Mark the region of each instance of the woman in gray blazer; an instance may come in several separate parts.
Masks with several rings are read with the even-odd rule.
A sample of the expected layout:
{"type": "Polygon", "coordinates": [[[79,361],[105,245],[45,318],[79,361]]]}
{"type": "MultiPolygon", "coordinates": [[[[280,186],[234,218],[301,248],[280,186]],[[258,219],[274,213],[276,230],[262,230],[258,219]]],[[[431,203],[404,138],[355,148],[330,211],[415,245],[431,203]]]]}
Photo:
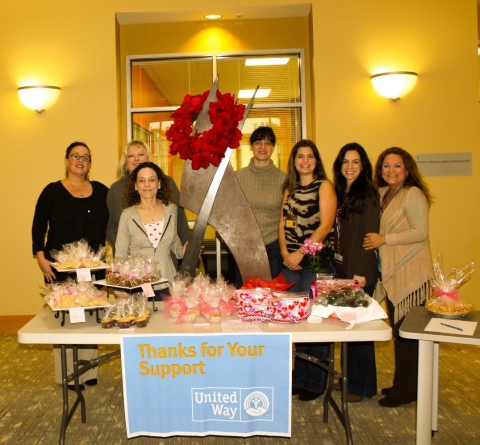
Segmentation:
{"type": "MultiPolygon", "coordinates": [[[[154,258],[159,264],[162,277],[171,280],[177,275],[170,253],[171,251],[179,259],[183,258],[187,243],[183,247],[177,232],[177,206],[171,202],[171,195],[166,176],[158,166],[151,162],[144,162],[136,167],[131,174],[126,185],[124,195],[124,205],[128,207],[121,214],[115,246],[115,257],[124,256],[140,253],[149,258],[154,258]]],[[[167,283],[153,287],[158,297],[168,294],[167,283]]]]}

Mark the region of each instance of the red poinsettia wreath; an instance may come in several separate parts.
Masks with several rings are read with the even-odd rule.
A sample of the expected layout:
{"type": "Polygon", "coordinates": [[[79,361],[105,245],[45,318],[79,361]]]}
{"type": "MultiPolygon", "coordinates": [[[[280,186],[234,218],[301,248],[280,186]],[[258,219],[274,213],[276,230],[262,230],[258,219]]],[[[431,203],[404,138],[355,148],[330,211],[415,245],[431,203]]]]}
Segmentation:
{"type": "Polygon", "coordinates": [[[191,160],[193,169],[206,168],[211,164],[218,167],[225,154],[226,149],[239,147],[242,134],[238,126],[243,117],[246,106],[235,101],[235,96],[229,93],[221,94],[217,89],[216,94],[217,102],[210,102],[208,114],[213,128],[203,132],[197,132],[193,135],[192,123],[196,118],[208,96],[209,91],[193,96],[187,93],[182,104],[172,115],[174,122],[166,133],[167,140],[171,141],[170,154],[174,155],[179,154],[180,159],[191,160]]]}

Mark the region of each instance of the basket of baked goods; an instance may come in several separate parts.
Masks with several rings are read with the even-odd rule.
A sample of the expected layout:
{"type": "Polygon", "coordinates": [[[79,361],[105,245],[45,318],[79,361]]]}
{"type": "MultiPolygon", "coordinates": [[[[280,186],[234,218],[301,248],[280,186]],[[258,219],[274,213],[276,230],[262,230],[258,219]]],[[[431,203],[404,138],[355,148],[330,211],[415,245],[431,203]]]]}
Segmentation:
{"type": "Polygon", "coordinates": [[[90,247],[85,239],[82,239],[77,241],[63,245],[62,246],[61,250],[51,250],[50,254],[56,261],[50,264],[57,270],[61,272],[67,272],[70,270],[74,270],[87,268],[93,270],[104,269],[108,268],[108,265],[102,261],[106,251],[106,247],[100,246],[96,252],[90,247]]]}
{"type": "Polygon", "coordinates": [[[474,310],[474,306],[460,299],[459,294],[459,289],[465,282],[469,280],[474,270],[474,262],[470,262],[466,263],[462,266],[453,268],[447,273],[444,272],[442,257],[440,254],[433,262],[433,272],[430,281],[433,292],[432,298],[426,304],[426,309],[432,313],[436,317],[453,319],[462,318],[474,310]]]}

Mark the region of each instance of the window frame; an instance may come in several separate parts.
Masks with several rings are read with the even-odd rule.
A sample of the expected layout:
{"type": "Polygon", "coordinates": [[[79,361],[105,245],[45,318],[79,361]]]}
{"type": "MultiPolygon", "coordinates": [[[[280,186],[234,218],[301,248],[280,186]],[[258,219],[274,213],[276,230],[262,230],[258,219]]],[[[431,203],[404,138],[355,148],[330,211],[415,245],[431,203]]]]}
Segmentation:
{"type": "MultiPolygon", "coordinates": [[[[304,50],[300,48],[261,50],[238,50],[232,51],[210,52],[180,53],[150,54],[146,55],[126,55],[126,124],[127,142],[133,138],[133,113],[150,112],[174,112],[179,106],[159,107],[142,107],[136,108],[132,107],[132,61],[163,59],[182,59],[208,57],[212,57],[212,84],[217,76],[217,58],[222,57],[256,56],[269,55],[299,54],[300,64],[299,68],[300,82],[300,101],[296,103],[275,102],[263,104],[253,104],[253,109],[272,108],[299,108],[301,117],[301,138],[306,138],[307,131],[306,124],[306,108],[305,59],[304,50]]],[[[199,91],[195,94],[203,93],[199,91]]]]}

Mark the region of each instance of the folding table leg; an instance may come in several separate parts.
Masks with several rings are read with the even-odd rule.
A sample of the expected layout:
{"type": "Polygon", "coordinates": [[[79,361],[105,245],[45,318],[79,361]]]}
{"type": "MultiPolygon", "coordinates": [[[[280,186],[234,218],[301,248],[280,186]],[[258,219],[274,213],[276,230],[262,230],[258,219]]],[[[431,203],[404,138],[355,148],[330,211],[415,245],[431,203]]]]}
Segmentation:
{"type": "Polygon", "coordinates": [[[432,385],[433,383],[432,394],[432,432],[438,431],[438,399],[439,377],[439,343],[434,341],[433,360],[433,368],[432,385]]]}
{"type": "Polygon", "coordinates": [[[60,345],[61,359],[62,381],[63,405],[61,426],[60,433],[59,444],[64,445],[65,441],[66,428],[68,423],[68,388],[67,375],[66,352],[66,345],[60,345]]]}
{"type": "Polygon", "coordinates": [[[342,378],[342,394],[341,396],[342,402],[343,422],[346,434],[347,440],[347,445],[353,445],[353,440],[349,416],[348,405],[347,396],[348,398],[348,376],[347,369],[348,363],[347,342],[341,342],[341,356],[342,378]]]}
{"type": "Polygon", "coordinates": [[[434,378],[433,374],[434,360],[434,342],[425,340],[419,340],[418,378],[417,401],[417,411],[416,442],[417,445],[431,445],[432,423],[432,406],[434,378]]]}

